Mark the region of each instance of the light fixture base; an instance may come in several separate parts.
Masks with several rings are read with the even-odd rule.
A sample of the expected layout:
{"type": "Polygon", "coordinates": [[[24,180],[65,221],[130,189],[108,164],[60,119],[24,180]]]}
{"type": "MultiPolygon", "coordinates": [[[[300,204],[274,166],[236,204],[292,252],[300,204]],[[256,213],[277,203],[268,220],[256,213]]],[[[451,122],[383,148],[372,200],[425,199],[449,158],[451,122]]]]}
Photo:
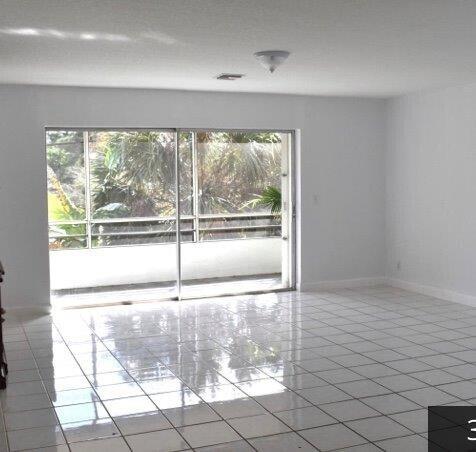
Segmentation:
{"type": "Polygon", "coordinates": [[[263,66],[271,72],[272,74],[276,69],[279,66],[290,56],[290,52],[281,50],[269,50],[267,51],[260,51],[255,53],[254,55],[260,63],[263,66]]]}

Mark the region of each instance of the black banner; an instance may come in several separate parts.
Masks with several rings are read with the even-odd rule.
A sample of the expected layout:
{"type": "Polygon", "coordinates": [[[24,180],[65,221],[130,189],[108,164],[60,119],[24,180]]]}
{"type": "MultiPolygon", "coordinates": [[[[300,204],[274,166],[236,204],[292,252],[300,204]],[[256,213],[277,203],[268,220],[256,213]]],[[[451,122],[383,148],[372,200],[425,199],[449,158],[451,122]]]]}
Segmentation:
{"type": "Polygon", "coordinates": [[[443,451],[458,452],[476,451],[476,406],[430,406],[428,409],[428,452],[439,452],[443,451]]]}

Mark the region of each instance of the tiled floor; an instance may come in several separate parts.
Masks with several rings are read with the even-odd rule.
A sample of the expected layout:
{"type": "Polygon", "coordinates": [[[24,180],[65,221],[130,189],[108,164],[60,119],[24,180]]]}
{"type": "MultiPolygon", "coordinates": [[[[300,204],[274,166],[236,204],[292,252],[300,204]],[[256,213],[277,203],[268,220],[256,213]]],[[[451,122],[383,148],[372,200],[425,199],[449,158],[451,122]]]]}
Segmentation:
{"type": "Polygon", "coordinates": [[[87,451],[269,451],[348,450],[357,451],[427,451],[427,408],[429,404],[474,404],[476,400],[476,309],[386,287],[309,294],[285,293],[197,301],[157,303],[127,306],[64,311],[32,319],[7,317],[5,335],[10,371],[9,385],[1,398],[4,431],[0,432],[0,450],[87,451]]]}

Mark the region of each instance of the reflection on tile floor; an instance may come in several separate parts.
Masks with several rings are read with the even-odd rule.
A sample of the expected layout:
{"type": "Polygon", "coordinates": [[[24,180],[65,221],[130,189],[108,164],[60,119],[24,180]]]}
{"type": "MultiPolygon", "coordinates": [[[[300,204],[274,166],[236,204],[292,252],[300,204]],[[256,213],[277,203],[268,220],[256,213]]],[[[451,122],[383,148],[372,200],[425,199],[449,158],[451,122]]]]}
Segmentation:
{"type": "Polygon", "coordinates": [[[426,407],[430,404],[476,404],[476,309],[384,286],[372,288],[314,293],[282,293],[182,302],[171,302],[64,311],[33,318],[8,316],[5,328],[6,348],[10,371],[8,388],[0,396],[4,429],[0,430],[0,451],[38,450],[53,451],[230,451],[355,450],[426,451],[426,407]]]}
{"type": "MultiPolygon", "coordinates": [[[[53,291],[51,295],[52,305],[58,307],[80,307],[97,305],[99,296],[101,304],[113,304],[121,302],[140,302],[172,299],[177,296],[176,282],[172,282],[147,285],[113,286],[106,289],[101,287],[86,289],[53,291]]],[[[269,275],[247,276],[228,278],[214,278],[199,280],[183,280],[181,295],[183,299],[207,297],[240,293],[261,292],[283,289],[283,282],[280,274],[273,274],[269,275]]]]}

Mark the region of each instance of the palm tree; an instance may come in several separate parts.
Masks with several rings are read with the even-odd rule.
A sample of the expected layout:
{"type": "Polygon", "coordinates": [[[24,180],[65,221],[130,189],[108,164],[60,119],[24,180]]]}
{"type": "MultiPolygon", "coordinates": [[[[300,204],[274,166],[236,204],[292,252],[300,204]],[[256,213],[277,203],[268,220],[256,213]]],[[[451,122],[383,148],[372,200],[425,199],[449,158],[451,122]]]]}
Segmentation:
{"type": "Polygon", "coordinates": [[[197,134],[197,140],[199,164],[199,173],[198,177],[201,191],[200,208],[200,213],[233,213],[254,210],[257,208],[248,202],[255,197],[255,193],[263,190],[269,185],[279,183],[281,162],[281,140],[279,134],[267,133],[206,132],[197,134]]]}
{"type": "MultiPolygon", "coordinates": [[[[96,210],[101,209],[98,213],[109,217],[115,213],[103,209],[111,203],[128,207],[131,216],[141,216],[174,215],[175,203],[175,162],[174,135],[168,132],[145,132],[99,132],[92,147],[93,203],[96,210]]],[[[280,169],[280,134],[265,133],[201,132],[197,136],[198,158],[198,176],[200,195],[200,213],[234,213],[259,206],[245,204],[255,197],[255,193],[265,190],[270,183],[278,184],[280,169]]],[[[190,133],[181,133],[179,146],[182,213],[192,213],[192,149],[190,133]]]]}
{"type": "MultiPolygon", "coordinates": [[[[175,133],[164,131],[97,131],[89,133],[89,155],[90,159],[92,215],[94,219],[113,218],[175,216],[175,133]]],[[[269,187],[279,185],[281,161],[281,136],[277,133],[200,132],[196,134],[199,196],[199,214],[230,214],[242,212],[250,212],[269,207],[266,203],[250,203],[258,193],[270,196],[269,187]]],[[[193,214],[192,132],[182,132],[179,137],[179,150],[181,214],[193,214]]],[[[62,166],[58,165],[54,171],[62,172],[62,166]]],[[[167,227],[174,229],[172,221],[167,227]]]]}
{"type": "Polygon", "coordinates": [[[281,214],[281,208],[282,202],[281,191],[277,188],[272,186],[268,186],[263,190],[262,194],[257,197],[251,201],[251,204],[255,206],[263,206],[270,209],[271,213],[276,214],[281,214]]]}

